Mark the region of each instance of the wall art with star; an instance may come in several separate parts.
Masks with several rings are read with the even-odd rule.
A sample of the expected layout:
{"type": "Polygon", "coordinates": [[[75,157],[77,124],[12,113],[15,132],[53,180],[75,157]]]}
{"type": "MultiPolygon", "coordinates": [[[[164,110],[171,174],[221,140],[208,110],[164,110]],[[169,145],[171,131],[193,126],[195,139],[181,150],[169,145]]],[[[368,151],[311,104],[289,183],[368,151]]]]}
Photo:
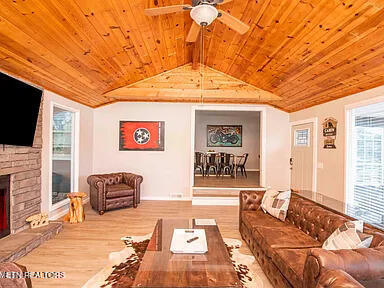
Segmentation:
{"type": "Polygon", "coordinates": [[[119,151],[164,151],[164,145],[165,123],[164,121],[120,121],[120,126],[119,151]]]}

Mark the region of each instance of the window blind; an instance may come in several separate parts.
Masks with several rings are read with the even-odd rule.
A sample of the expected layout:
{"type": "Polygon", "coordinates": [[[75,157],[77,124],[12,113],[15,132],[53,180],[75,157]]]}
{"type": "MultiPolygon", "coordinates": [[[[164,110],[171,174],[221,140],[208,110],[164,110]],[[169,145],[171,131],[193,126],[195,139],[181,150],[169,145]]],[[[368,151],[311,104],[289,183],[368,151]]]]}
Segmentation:
{"type": "Polygon", "coordinates": [[[348,196],[347,214],[371,224],[379,227],[384,228],[384,146],[384,106],[380,104],[378,105],[371,105],[353,110],[352,115],[351,146],[350,178],[351,182],[349,187],[348,196]]]}

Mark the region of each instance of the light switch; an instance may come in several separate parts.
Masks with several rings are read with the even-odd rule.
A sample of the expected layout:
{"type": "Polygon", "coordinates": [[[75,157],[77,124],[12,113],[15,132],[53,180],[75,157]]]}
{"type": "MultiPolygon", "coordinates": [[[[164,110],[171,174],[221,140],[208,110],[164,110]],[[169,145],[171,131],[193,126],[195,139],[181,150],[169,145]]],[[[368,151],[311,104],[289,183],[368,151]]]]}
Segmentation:
{"type": "Polygon", "coordinates": [[[323,169],[324,167],[324,166],[323,162],[318,162],[318,169],[323,169]]]}

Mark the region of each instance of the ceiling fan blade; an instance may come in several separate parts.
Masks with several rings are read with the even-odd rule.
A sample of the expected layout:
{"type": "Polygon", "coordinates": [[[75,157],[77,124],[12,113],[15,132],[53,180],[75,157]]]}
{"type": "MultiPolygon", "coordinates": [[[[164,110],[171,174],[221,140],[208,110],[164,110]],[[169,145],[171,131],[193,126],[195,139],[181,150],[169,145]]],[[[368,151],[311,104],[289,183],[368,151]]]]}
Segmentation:
{"type": "Polygon", "coordinates": [[[174,6],[170,6],[151,8],[145,9],[144,12],[147,16],[154,16],[172,13],[178,12],[182,12],[188,10],[190,10],[192,7],[188,5],[172,5],[174,6]]]}
{"type": "Polygon", "coordinates": [[[217,5],[223,5],[227,3],[234,1],[232,0],[223,0],[222,2],[218,2],[217,5]]]}
{"type": "Polygon", "coordinates": [[[217,18],[219,21],[228,26],[232,29],[236,31],[241,34],[245,34],[250,28],[249,26],[238,19],[227,13],[222,10],[218,10],[219,13],[221,13],[221,16],[217,18]]]}
{"type": "Polygon", "coordinates": [[[200,33],[201,28],[196,22],[192,21],[192,24],[186,39],[187,42],[196,42],[198,37],[200,33]]]}

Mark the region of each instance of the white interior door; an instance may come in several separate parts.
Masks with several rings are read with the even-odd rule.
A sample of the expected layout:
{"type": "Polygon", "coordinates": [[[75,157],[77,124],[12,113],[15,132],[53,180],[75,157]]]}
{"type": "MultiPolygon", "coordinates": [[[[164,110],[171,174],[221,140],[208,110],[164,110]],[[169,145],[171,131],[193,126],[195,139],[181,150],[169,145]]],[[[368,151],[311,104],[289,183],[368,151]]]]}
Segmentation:
{"type": "Polygon", "coordinates": [[[303,190],[314,191],[313,182],[313,171],[314,167],[313,158],[314,149],[313,136],[313,123],[306,123],[308,124],[293,125],[291,131],[291,189],[296,190],[303,190]]]}

